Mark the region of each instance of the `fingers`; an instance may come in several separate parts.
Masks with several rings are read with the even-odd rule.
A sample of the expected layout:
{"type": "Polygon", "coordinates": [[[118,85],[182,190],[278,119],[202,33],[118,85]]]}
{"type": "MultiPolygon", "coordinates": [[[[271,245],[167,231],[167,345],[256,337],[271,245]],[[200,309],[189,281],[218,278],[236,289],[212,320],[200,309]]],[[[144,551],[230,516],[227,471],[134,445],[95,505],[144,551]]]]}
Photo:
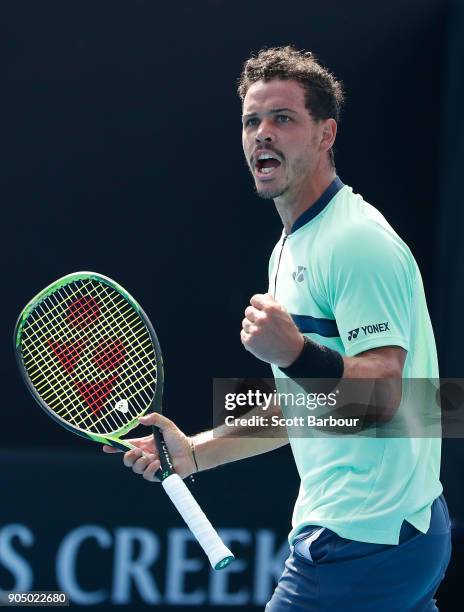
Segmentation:
{"type": "Polygon", "coordinates": [[[256,308],[252,306],[248,306],[245,310],[245,319],[251,322],[256,322],[261,317],[263,313],[256,308]]]}
{"type": "Polygon", "coordinates": [[[250,335],[242,329],[240,333],[241,341],[245,346],[250,338],[250,335]]]}
{"type": "Polygon", "coordinates": [[[132,468],[136,461],[142,457],[143,453],[141,449],[137,448],[135,448],[125,453],[123,458],[123,462],[126,467],[128,467],[132,468]]]}
{"type": "Polygon", "coordinates": [[[107,445],[103,445],[102,449],[104,453],[108,453],[109,454],[114,453],[118,453],[123,451],[121,450],[107,445]]]}
{"type": "Polygon", "coordinates": [[[244,321],[248,321],[252,323],[259,323],[264,321],[267,317],[266,311],[253,307],[255,306],[248,306],[245,310],[245,317],[244,321]]]}
{"type": "MultiPolygon", "coordinates": [[[[259,333],[260,325],[267,320],[267,316],[266,312],[257,308],[253,306],[248,306],[245,310],[245,317],[242,321],[242,328],[244,332],[248,335],[259,333]]],[[[242,339],[243,342],[243,336],[242,339]]]]}
{"type": "Polygon", "coordinates": [[[252,352],[252,348],[254,339],[256,337],[253,332],[253,330],[249,333],[242,329],[240,333],[241,342],[246,350],[252,352]]]}
{"type": "Polygon", "coordinates": [[[158,481],[159,483],[159,479],[155,476],[156,472],[160,469],[160,461],[155,459],[148,464],[143,473],[143,478],[151,482],[158,481]]]}
{"type": "Polygon", "coordinates": [[[265,294],[256,294],[250,299],[250,303],[255,309],[262,310],[267,307],[277,304],[276,300],[272,296],[271,294],[267,293],[265,294]]]}
{"type": "MultiPolygon", "coordinates": [[[[143,437],[131,439],[125,439],[119,442],[122,444],[127,443],[127,445],[136,447],[141,448],[148,452],[153,448],[153,437],[150,433],[150,435],[143,437]]],[[[127,452],[127,447],[125,448],[116,447],[105,444],[102,448],[103,452],[110,454],[114,453],[127,452]]]]}
{"type": "Polygon", "coordinates": [[[147,426],[154,426],[158,427],[162,431],[169,429],[173,429],[177,427],[171,420],[164,416],[158,413],[154,412],[149,414],[139,417],[139,421],[142,425],[147,426]]]}
{"type": "Polygon", "coordinates": [[[242,321],[242,329],[248,334],[256,333],[258,330],[258,326],[255,322],[251,322],[246,318],[245,317],[242,321]]]}
{"type": "Polygon", "coordinates": [[[250,300],[250,305],[245,310],[245,318],[242,323],[243,326],[246,321],[250,323],[254,323],[258,325],[265,324],[273,319],[275,315],[280,316],[283,312],[286,313],[286,309],[268,293],[264,294],[255,294],[250,300]]]}
{"type": "Polygon", "coordinates": [[[143,475],[143,478],[151,482],[159,480],[154,476],[160,467],[160,461],[154,454],[148,453],[143,453],[141,449],[135,448],[125,453],[123,461],[125,466],[131,468],[135,474],[143,475]]]}
{"type": "MultiPolygon", "coordinates": [[[[160,468],[159,456],[154,441],[153,435],[143,437],[134,439],[125,439],[124,441],[136,446],[125,452],[123,458],[124,465],[132,470],[135,474],[142,475],[144,479],[151,482],[160,480],[155,475],[160,468]]],[[[182,452],[185,436],[171,420],[158,413],[150,413],[139,418],[139,422],[146,426],[157,426],[164,434],[168,433],[175,446],[176,442],[182,452]]],[[[104,452],[110,453],[115,451],[105,444],[104,452]]]]}

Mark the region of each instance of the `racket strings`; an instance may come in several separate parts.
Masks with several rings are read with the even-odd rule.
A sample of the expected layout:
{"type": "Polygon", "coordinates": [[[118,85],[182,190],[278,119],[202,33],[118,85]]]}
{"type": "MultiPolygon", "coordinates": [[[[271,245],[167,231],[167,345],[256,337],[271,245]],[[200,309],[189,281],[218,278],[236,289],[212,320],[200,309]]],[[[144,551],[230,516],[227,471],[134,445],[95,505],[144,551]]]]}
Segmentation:
{"type": "MultiPolygon", "coordinates": [[[[45,346],[42,346],[42,339],[39,335],[37,329],[40,331],[41,328],[36,328],[31,336],[35,336],[36,344],[32,344],[32,350],[30,350],[28,339],[28,334],[33,328],[35,311],[31,316],[24,331],[22,339],[22,352],[25,367],[31,380],[39,394],[46,399],[53,409],[54,399],[59,401],[63,398],[67,400],[73,399],[78,406],[81,402],[73,387],[70,387],[65,378],[64,373],[57,371],[50,373],[50,359],[39,359],[35,358],[41,354],[48,355],[45,346]]],[[[41,304],[37,309],[42,309],[41,304]]]]}
{"type": "MultiPolygon", "coordinates": [[[[75,377],[85,375],[87,380],[99,380],[101,373],[99,369],[103,371],[111,369],[99,365],[105,363],[99,354],[94,359],[96,367],[92,367],[90,363],[88,368],[82,365],[82,359],[79,364],[79,352],[93,350],[94,347],[84,342],[77,344],[76,342],[69,347],[65,345],[66,348],[61,351],[65,353],[65,358],[61,360],[63,367],[71,374],[75,377]]],[[[35,353],[25,350],[23,355],[35,357],[36,365],[41,375],[42,371],[41,366],[48,362],[48,358],[41,358],[39,353],[35,353]]],[[[135,348],[131,346],[131,349],[124,353],[124,357],[127,362],[126,366],[132,362],[135,357],[135,348]]],[[[48,340],[48,344],[58,359],[62,357],[54,344],[48,340]]],[[[138,374],[149,375],[149,369],[145,365],[138,369],[138,374]]],[[[148,338],[141,342],[142,347],[150,347],[150,339],[148,338]]],[[[96,350],[101,352],[105,349],[99,344],[96,350]]],[[[37,387],[40,391],[42,386],[38,383],[37,387]]],[[[108,343],[108,339],[104,339],[102,343],[108,343]]],[[[36,378],[32,372],[31,378],[36,378]]],[[[154,376],[150,382],[155,381],[154,376]]],[[[102,334],[99,338],[105,338],[102,334]]],[[[119,357],[123,358],[120,352],[119,357]]],[[[64,347],[61,343],[60,347],[64,347]]],[[[43,384],[47,384],[46,380],[43,384]]]]}
{"type": "MultiPolygon", "coordinates": [[[[94,397],[94,401],[104,399],[101,394],[105,395],[105,391],[108,391],[105,388],[105,381],[100,387],[99,392],[93,392],[94,397]]],[[[79,407],[82,403],[82,398],[77,397],[74,389],[73,388],[74,393],[74,397],[75,405],[79,407]],[[78,400],[76,403],[76,399],[78,400]]],[[[87,387],[87,399],[83,393],[83,398],[88,400],[91,393],[92,395],[92,387],[87,387]]],[[[112,422],[111,426],[114,428],[115,424],[124,424],[120,417],[116,420],[118,421],[112,422]]],[[[106,385],[107,384],[112,381],[106,381],[106,385]]],[[[82,393],[83,388],[79,389],[82,393]]],[[[84,423],[80,422],[79,424],[81,425],[84,423]]],[[[63,386],[61,383],[61,389],[63,386]]],[[[63,382],[59,380],[60,383],[63,382]]],[[[69,410],[68,415],[69,417],[69,410]]],[[[113,421],[115,420],[111,419],[113,421]]]]}
{"type": "MultiPolygon", "coordinates": [[[[36,319],[40,332],[42,327],[46,326],[53,335],[61,334],[60,335],[64,345],[71,349],[76,344],[76,333],[74,329],[63,327],[62,323],[63,317],[63,312],[66,308],[66,303],[62,300],[60,300],[61,312],[58,312],[51,317],[49,311],[57,311],[57,307],[49,309],[36,319]]],[[[107,331],[105,327],[100,331],[97,325],[93,330],[93,335],[94,340],[89,344],[88,333],[85,339],[88,348],[95,349],[99,341],[107,340],[108,336],[103,333],[107,331]]],[[[129,308],[128,312],[133,313],[133,320],[139,321],[138,326],[133,326],[128,328],[131,332],[135,332],[139,328],[145,329],[143,323],[133,311],[129,308]]],[[[107,316],[113,316],[113,321],[118,323],[118,318],[114,318],[114,311],[121,311],[121,304],[117,304],[113,309],[107,309],[107,316]]],[[[41,340],[36,330],[32,330],[37,341],[41,340]]],[[[23,331],[26,337],[31,330],[28,328],[23,331]]],[[[123,320],[126,313],[120,313],[119,319],[123,320]]],[[[68,296],[70,299],[76,295],[76,291],[68,296]]],[[[35,311],[42,310],[42,305],[39,305],[35,311]]],[[[48,298],[52,301],[56,298],[53,295],[48,298]]],[[[47,357],[45,354],[42,361],[47,361],[47,357]]],[[[130,319],[126,318],[126,323],[131,323],[130,319]]],[[[39,350],[37,346],[32,348],[39,350]]],[[[82,342],[82,340],[78,340],[77,342],[82,342]]],[[[39,357],[38,362],[41,362],[39,357]]]]}
{"type": "MultiPolygon", "coordinates": [[[[118,320],[113,316],[112,308],[107,312],[110,316],[112,329],[113,332],[114,327],[114,323],[116,323],[118,327],[121,334],[127,339],[127,325],[123,330],[118,320]]],[[[126,369],[128,365],[133,365],[132,355],[131,352],[128,356],[129,358],[126,363],[126,369]]],[[[132,369],[131,372],[132,375],[138,375],[138,380],[140,377],[140,370],[136,370],[132,369]]],[[[102,337],[106,338],[105,333],[97,334],[97,341],[102,337]]],[[[143,322],[139,322],[139,327],[143,327],[143,322]]],[[[132,316],[136,321],[137,315],[132,316]]],[[[146,333],[148,342],[150,344],[148,335],[146,333]]],[[[94,348],[96,342],[94,342],[92,348],[94,348]]],[[[133,331],[133,328],[129,330],[129,331],[133,331]]],[[[144,351],[146,356],[147,356],[146,351],[144,351]]],[[[142,348],[144,348],[143,345],[142,343],[142,348]]],[[[147,331],[144,329],[145,333],[147,331]]],[[[131,309],[128,310],[131,312],[131,309]]],[[[119,318],[122,319],[122,317],[119,318]]]]}
{"type": "MultiPolygon", "coordinates": [[[[128,322],[139,321],[137,326],[132,325],[129,331],[134,333],[140,329],[142,329],[145,333],[145,339],[142,343],[142,349],[146,346],[151,347],[151,341],[149,336],[143,323],[139,318],[137,314],[133,312],[131,307],[127,306],[125,302],[123,301],[124,306],[126,306],[126,312],[132,313],[132,320],[127,319],[128,322]]],[[[104,332],[106,329],[102,332],[97,329],[93,329],[93,334],[95,337],[93,342],[89,344],[87,337],[87,352],[96,348],[100,341],[107,341],[107,336],[104,332]]],[[[114,318],[114,312],[120,310],[120,304],[116,304],[115,308],[111,308],[107,310],[108,316],[112,316],[112,322],[117,323],[120,329],[119,321],[124,319],[124,314],[114,318]]],[[[98,379],[100,378],[101,372],[96,368],[90,372],[87,367],[85,373],[88,380],[92,375],[98,379]]],[[[74,332],[70,338],[59,329],[57,330],[55,325],[52,333],[62,333],[65,341],[69,340],[74,343],[75,334],[74,332]]],[[[83,374],[83,365],[78,365],[74,370],[75,374],[83,374]]],[[[133,351],[128,351],[128,364],[133,362],[133,351]]],[[[40,318],[42,322],[47,322],[46,314],[40,318]]],[[[140,371],[136,373],[140,376],[141,372],[148,376],[149,371],[148,370],[144,372],[140,371]]],[[[44,360],[49,357],[46,352],[44,355],[44,360]]],[[[53,324],[59,317],[54,316],[53,324]]],[[[127,329],[124,329],[122,334],[127,333],[127,329]]]]}
{"type": "MultiPolygon", "coordinates": [[[[86,394],[83,394],[85,399],[89,400],[89,396],[94,395],[94,400],[100,400],[104,399],[102,395],[104,396],[108,390],[105,386],[113,380],[110,380],[105,382],[99,387],[97,391],[93,391],[92,387],[91,385],[86,387],[86,394]]],[[[117,418],[118,424],[122,424],[121,418],[117,418]]],[[[85,386],[80,389],[81,393],[85,386]]],[[[114,428],[114,423],[112,423],[112,427],[114,428]]],[[[81,405],[80,401],[77,405],[81,405]]]]}
{"type": "MultiPolygon", "coordinates": [[[[156,383],[156,379],[152,377],[148,380],[146,380],[144,385],[140,385],[144,378],[141,374],[141,367],[137,365],[133,360],[128,365],[132,368],[133,365],[135,369],[130,369],[129,371],[131,383],[137,385],[137,396],[147,388],[153,388],[153,383],[156,383]]],[[[143,358],[147,361],[153,361],[155,357],[153,347],[150,341],[151,353],[150,355],[145,348],[145,344],[140,342],[140,338],[137,338],[138,343],[139,355],[140,358],[140,352],[143,352],[143,358]]],[[[118,293],[106,286],[107,285],[99,284],[109,299],[115,306],[114,297],[116,295],[122,300],[118,293]]],[[[121,333],[125,335],[126,331],[121,328],[121,318],[115,318],[112,312],[110,324],[115,324],[121,333]]],[[[147,408],[151,401],[152,396],[147,394],[148,404],[141,406],[136,402],[139,409],[137,414],[141,414],[147,408]]],[[[135,399],[135,395],[127,396],[129,389],[127,388],[124,390],[126,402],[129,399],[135,399]]],[[[145,336],[150,340],[148,332],[142,321],[139,319],[144,331],[145,336]]],[[[133,322],[134,318],[138,319],[138,315],[134,313],[133,322]]],[[[127,308],[132,311],[132,308],[127,305],[127,308]]],[[[133,327],[128,330],[133,333],[133,327]]],[[[117,412],[115,406],[112,410],[117,412]]],[[[135,415],[130,415],[132,420],[135,415]]]]}
{"type": "MultiPolygon", "coordinates": [[[[87,351],[96,349],[101,342],[108,342],[108,335],[105,333],[107,328],[103,328],[100,330],[93,330],[94,341],[89,342],[88,336],[84,341],[80,340],[82,342],[86,344],[87,351]]],[[[75,346],[75,335],[74,333],[68,337],[61,328],[57,328],[55,324],[50,331],[54,334],[61,333],[65,342],[69,340],[73,343],[71,346],[75,346]]],[[[123,334],[127,335],[127,331],[133,332],[138,330],[140,328],[146,332],[143,322],[139,320],[137,315],[133,315],[133,320],[138,320],[139,324],[123,330],[119,327],[123,334]]],[[[82,373],[84,369],[87,375],[89,374],[89,362],[84,366],[78,364],[72,370],[77,373],[82,373]]],[[[48,361],[48,355],[44,355],[42,359],[38,358],[37,363],[48,361]]],[[[93,368],[93,373],[97,375],[97,379],[102,373],[98,371],[98,367],[93,368]]],[[[147,332],[145,335],[145,344],[150,345],[150,339],[147,332]]],[[[132,356],[130,351],[128,351],[129,363],[132,356]]],[[[35,336],[38,341],[40,339],[36,332],[35,336]]],[[[117,320],[113,317],[111,322],[117,322],[117,320]]],[[[46,320],[46,312],[45,317],[41,317],[42,321],[46,320]]],[[[108,310],[108,314],[112,315],[111,310],[108,310]]],[[[124,316],[118,317],[122,320],[124,316]]],[[[56,322],[57,317],[55,317],[56,322]]]]}
{"type": "MultiPolygon", "coordinates": [[[[91,387],[87,387],[87,399],[92,399],[88,397],[91,396],[92,394],[92,389],[91,387]]],[[[101,397],[101,392],[99,396],[98,392],[95,392],[94,394],[93,392],[94,398],[97,402],[101,397]]],[[[42,316],[41,319],[44,323],[47,319],[47,313],[45,313],[45,316],[42,316]]],[[[76,395],[76,393],[74,393],[75,399],[79,399],[76,395]]],[[[60,397],[58,397],[59,400],[63,399],[60,397]]],[[[140,322],[140,326],[144,325],[140,322]]],[[[77,373],[81,372],[81,368],[77,373]]],[[[63,411],[59,411],[60,415],[63,411]]],[[[56,333],[56,329],[54,329],[55,334],[56,333]]],[[[66,392],[66,389],[64,389],[64,392],[66,392]]],[[[105,391],[104,387],[102,390],[105,391]]],[[[69,296],[69,292],[67,295],[69,296]]],[[[43,310],[42,308],[42,312],[44,312],[43,310]]],[[[56,324],[54,327],[56,328],[56,324]]],[[[81,387],[81,391],[82,393],[82,389],[81,387]]],[[[82,422],[79,424],[83,424],[82,422]]],[[[56,319],[56,317],[53,318],[56,319]]],[[[152,382],[154,381],[149,381],[152,382]]]]}
{"type": "Polygon", "coordinates": [[[74,282],[61,288],[43,300],[31,314],[25,325],[22,342],[24,363],[34,385],[44,400],[56,414],[72,424],[97,433],[113,433],[144,412],[151,402],[156,384],[156,358],[149,333],[140,317],[118,292],[105,284],[94,280],[74,282]],[[114,401],[116,397],[125,400],[124,410],[114,401]]]}

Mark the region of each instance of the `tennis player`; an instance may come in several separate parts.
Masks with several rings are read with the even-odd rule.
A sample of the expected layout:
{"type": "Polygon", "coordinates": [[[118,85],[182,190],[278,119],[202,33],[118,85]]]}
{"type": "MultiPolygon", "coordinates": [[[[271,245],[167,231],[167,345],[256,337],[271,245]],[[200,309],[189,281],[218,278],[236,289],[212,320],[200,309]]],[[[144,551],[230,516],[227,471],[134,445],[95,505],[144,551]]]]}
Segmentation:
{"type": "MultiPolygon", "coordinates": [[[[309,53],[287,47],[264,49],[245,63],[239,82],[239,94],[243,103],[243,149],[259,196],[274,201],[284,229],[270,259],[268,293],[254,295],[245,311],[241,333],[242,345],[259,359],[271,364],[277,385],[302,377],[340,379],[439,378],[435,344],[420,274],[410,250],[377,209],[368,204],[336,175],[333,150],[343,97],[341,84],[309,53]]],[[[281,438],[219,438],[210,431],[188,438],[167,418],[154,413],[140,420],[147,425],[157,425],[162,429],[177,470],[183,476],[267,451],[290,441],[301,480],[290,536],[291,552],[274,593],[266,608],[267,612],[340,611],[424,612],[438,609],[434,597],[450,560],[450,521],[439,478],[441,439],[418,437],[379,438],[332,436],[281,438]]],[[[124,454],[124,464],[148,480],[154,480],[159,465],[150,436],[133,441],[139,448],[124,454]]]]}

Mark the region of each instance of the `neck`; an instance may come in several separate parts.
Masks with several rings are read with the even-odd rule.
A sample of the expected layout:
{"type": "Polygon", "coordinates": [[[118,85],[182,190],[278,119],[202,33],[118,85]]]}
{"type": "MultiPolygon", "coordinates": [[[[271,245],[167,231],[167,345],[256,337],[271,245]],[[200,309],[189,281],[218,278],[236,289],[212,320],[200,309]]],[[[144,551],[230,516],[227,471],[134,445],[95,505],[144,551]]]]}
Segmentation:
{"type": "Polygon", "coordinates": [[[331,168],[325,172],[313,175],[303,184],[298,188],[293,191],[289,191],[274,200],[276,208],[284,226],[286,234],[289,234],[294,223],[299,216],[307,210],[310,209],[336,177],[336,173],[335,169],[331,168]]]}

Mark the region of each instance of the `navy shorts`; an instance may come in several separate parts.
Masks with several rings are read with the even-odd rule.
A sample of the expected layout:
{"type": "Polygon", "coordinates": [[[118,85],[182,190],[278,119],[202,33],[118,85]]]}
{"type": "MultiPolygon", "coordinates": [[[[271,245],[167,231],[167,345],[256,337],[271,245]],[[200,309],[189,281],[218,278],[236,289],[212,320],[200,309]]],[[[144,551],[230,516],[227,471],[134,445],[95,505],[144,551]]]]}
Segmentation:
{"type": "Polygon", "coordinates": [[[329,529],[318,526],[309,526],[298,536],[273,595],[264,612],[426,612],[438,610],[434,596],[448,566],[451,553],[451,534],[449,514],[444,497],[440,496],[432,503],[430,528],[425,535],[405,521],[402,526],[399,545],[386,545],[366,543],[342,538],[329,529]]]}

